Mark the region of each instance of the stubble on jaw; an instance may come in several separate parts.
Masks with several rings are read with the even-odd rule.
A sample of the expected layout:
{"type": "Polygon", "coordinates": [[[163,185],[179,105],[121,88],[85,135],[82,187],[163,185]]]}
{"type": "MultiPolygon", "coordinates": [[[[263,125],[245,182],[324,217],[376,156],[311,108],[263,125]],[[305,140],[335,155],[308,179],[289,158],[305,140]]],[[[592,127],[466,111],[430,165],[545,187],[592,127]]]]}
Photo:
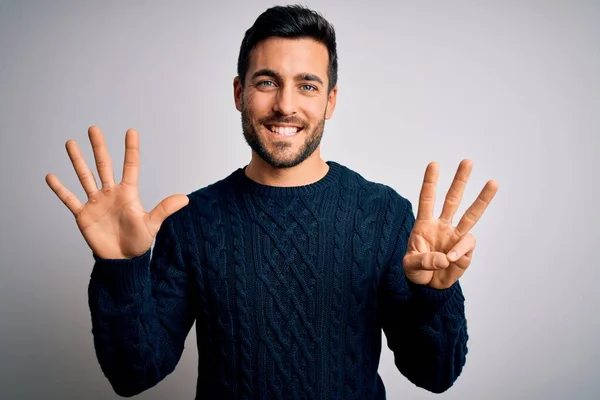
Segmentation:
{"type": "MultiPolygon", "coordinates": [[[[323,136],[325,121],[326,109],[321,120],[306,139],[299,151],[293,158],[282,160],[266,148],[265,144],[261,142],[256,129],[261,129],[254,126],[245,103],[242,99],[241,109],[242,108],[241,116],[243,133],[246,141],[250,148],[255,152],[268,164],[275,168],[290,168],[296,166],[306,160],[319,146],[323,136]]],[[[262,118],[256,121],[257,125],[260,126],[265,122],[291,122],[289,118],[272,115],[266,118],[262,118]]],[[[286,141],[279,141],[274,143],[277,152],[283,152],[292,145],[286,141]]],[[[304,131],[310,129],[306,124],[302,123],[304,131]]],[[[297,123],[297,118],[293,120],[297,123]]]]}

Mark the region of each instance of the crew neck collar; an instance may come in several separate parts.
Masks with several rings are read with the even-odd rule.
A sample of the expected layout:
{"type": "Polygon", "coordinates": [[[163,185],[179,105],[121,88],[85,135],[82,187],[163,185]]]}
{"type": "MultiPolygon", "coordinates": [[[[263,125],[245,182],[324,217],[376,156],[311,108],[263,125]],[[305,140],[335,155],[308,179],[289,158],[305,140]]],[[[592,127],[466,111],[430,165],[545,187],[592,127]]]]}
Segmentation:
{"type": "Polygon", "coordinates": [[[264,185],[253,180],[246,176],[245,167],[237,169],[235,176],[237,185],[241,188],[246,189],[253,193],[269,196],[289,196],[309,194],[323,189],[334,183],[338,182],[341,169],[341,167],[338,163],[331,161],[327,161],[329,168],[327,173],[319,180],[309,184],[304,185],[287,187],[264,185]]]}

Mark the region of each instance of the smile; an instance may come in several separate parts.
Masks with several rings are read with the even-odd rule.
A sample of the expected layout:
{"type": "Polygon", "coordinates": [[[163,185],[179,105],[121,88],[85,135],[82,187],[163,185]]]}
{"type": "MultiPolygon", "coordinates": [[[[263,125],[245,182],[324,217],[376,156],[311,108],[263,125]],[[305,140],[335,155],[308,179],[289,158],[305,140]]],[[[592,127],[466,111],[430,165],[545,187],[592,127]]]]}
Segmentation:
{"type": "Polygon", "coordinates": [[[285,126],[271,125],[267,125],[266,128],[277,135],[286,136],[293,136],[295,135],[303,129],[301,127],[293,126],[285,126]]]}

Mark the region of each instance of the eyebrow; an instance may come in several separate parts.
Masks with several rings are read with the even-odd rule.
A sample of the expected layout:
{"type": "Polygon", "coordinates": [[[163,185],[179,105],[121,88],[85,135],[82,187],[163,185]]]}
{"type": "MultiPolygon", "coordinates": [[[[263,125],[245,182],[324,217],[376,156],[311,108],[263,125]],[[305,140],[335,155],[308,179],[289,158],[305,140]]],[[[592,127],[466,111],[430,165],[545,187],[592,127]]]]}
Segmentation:
{"type": "MultiPolygon", "coordinates": [[[[275,71],[270,69],[265,68],[257,71],[252,74],[252,79],[262,76],[266,76],[282,81],[283,77],[275,71]]],[[[295,81],[310,81],[317,82],[322,85],[324,84],[323,80],[318,76],[314,74],[308,73],[301,73],[295,76],[295,81]]]]}

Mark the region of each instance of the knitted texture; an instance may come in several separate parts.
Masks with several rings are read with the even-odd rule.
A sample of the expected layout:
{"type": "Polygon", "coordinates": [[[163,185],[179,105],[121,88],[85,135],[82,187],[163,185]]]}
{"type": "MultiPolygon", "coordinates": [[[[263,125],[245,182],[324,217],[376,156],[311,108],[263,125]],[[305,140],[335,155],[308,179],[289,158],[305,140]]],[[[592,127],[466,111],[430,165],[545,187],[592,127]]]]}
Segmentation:
{"type": "Polygon", "coordinates": [[[387,186],[371,182],[339,163],[329,162],[329,173],[316,183],[298,187],[269,187],[251,181],[241,168],[219,182],[189,194],[190,203],[163,222],[152,250],[130,260],[103,259],[93,253],[95,262],[88,289],[95,348],[99,364],[117,395],[133,396],[157,384],[174,370],[183,352],[185,339],[195,321],[199,360],[196,399],[385,399],[385,389],[378,371],[383,331],[399,372],[416,385],[432,392],[441,393],[453,385],[465,364],[468,339],[462,291],[458,282],[448,289],[438,290],[408,282],[401,264],[415,217],[410,202],[387,186]]]}

